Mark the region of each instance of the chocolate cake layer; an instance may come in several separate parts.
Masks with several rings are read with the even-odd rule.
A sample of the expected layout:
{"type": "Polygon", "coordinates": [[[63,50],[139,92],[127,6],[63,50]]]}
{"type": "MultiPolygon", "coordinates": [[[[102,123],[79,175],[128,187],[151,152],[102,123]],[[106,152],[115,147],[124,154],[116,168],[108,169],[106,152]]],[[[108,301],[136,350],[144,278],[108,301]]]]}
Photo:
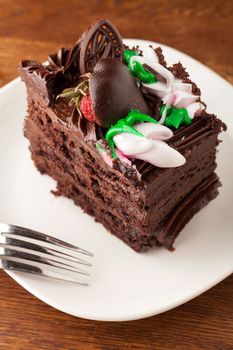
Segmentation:
{"type": "Polygon", "coordinates": [[[48,64],[44,65],[35,61],[23,60],[19,68],[20,74],[27,87],[28,99],[28,115],[25,122],[25,135],[29,140],[32,159],[41,173],[50,175],[57,183],[56,195],[63,195],[70,198],[86,212],[93,216],[111,232],[137,251],[145,251],[155,245],[173,249],[174,240],[192,216],[217,195],[220,183],[216,174],[216,148],[219,142],[218,134],[227,127],[216,116],[207,113],[205,103],[201,101],[201,91],[191,79],[181,63],[168,67],[161,49],[148,47],[143,53],[138,47],[130,48],[124,46],[118,30],[105,18],[90,27],[79,39],[71,49],[62,48],[59,52],[48,57],[48,64]],[[144,133],[137,131],[140,127],[144,128],[144,133]],[[149,132],[145,131],[149,123],[149,132]]]}
{"type": "MultiPolygon", "coordinates": [[[[94,164],[84,157],[82,161],[78,160],[67,159],[66,152],[67,146],[60,143],[60,138],[56,138],[59,143],[59,149],[56,149],[49,139],[46,140],[43,133],[30,120],[27,125],[27,135],[30,140],[33,136],[33,145],[30,149],[35,160],[37,156],[37,150],[40,150],[38,155],[51,161],[53,165],[52,169],[53,173],[49,172],[58,182],[60,177],[67,178],[67,182],[72,184],[88,195],[99,198],[110,207],[113,205],[113,214],[127,217],[128,223],[140,228],[149,233],[153,232],[154,226],[160,222],[168,211],[172,210],[176,203],[180,200],[207,176],[213,172],[215,168],[214,160],[215,154],[212,150],[207,154],[203,154],[203,145],[200,145],[193,154],[194,160],[184,169],[185,173],[178,172],[175,177],[173,173],[167,180],[161,173],[157,180],[160,185],[156,192],[156,202],[153,195],[153,202],[149,206],[143,201],[144,189],[140,193],[140,198],[134,187],[131,188],[131,197],[134,202],[130,207],[126,201],[127,193],[122,193],[121,185],[116,184],[114,189],[110,191],[106,186],[105,175],[102,177],[95,174],[94,164]],[[173,186],[175,193],[167,190],[167,186],[173,186]],[[34,134],[38,134],[38,139],[35,138],[34,134]],[[111,203],[114,195],[115,202],[111,203]],[[116,212],[119,206],[120,213],[116,212]]],[[[213,146],[215,142],[212,135],[207,142],[213,146]]],[[[78,140],[75,147],[80,147],[78,140]]],[[[108,182],[111,187],[111,180],[108,182]]],[[[55,134],[59,135],[58,130],[55,134]]]]}
{"type": "MultiPolygon", "coordinates": [[[[204,128],[201,138],[191,148],[187,141],[188,150],[183,149],[189,160],[184,166],[177,169],[158,169],[155,178],[150,177],[148,171],[145,175],[146,179],[144,186],[136,186],[118,172],[108,169],[105,163],[101,161],[95,148],[88,146],[74,127],[62,124],[52,109],[48,109],[44,101],[34,94],[29,104],[30,117],[26,120],[25,133],[31,144],[30,148],[34,162],[40,171],[48,174],[56,180],[58,193],[73,199],[75,203],[81,206],[88,214],[92,215],[108,229],[138,251],[147,249],[154,244],[161,244],[172,250],[172,245],[176,236],[189,219],[193,215],[211,199],[216,196],[216,190],[219,185],[217,177],[213,174],[216,166],[215,161],[215,148],[218,142],[216,133],[210,132],[210,126],[204,128]],[[169,222],[175,223],[170,227],[169,222]],[[174,191],[170,191],[172,187],[174,191]]],[[[193,125],[189,128],[194,129],[193,125]]]]}
{"type": "Polygon", "coordinates": [[[145,251],[149,248],[155,245],[163,245],[169,249],[172,249],[173,242],[180,231],[191,218],[196,213],[212,199],[216,197],[219,184],[217,176],[213,174],[207,178],[182,200],[177,205],[171,213],[165,217],[159,225],[152,227],[152,232],[150,235],[142,230],[138,230],[138,227],[128,222],[129,215],[117,212],[108,202],[108,209],[103,205],[101,196],[96,193],[96,197],[92,196],[88,192],[82,189],[86,187],[84,182],[80,185],[75,183],[70,175],[67,175],[68,168],[60,168],[56,159],[49,159],[45,153],[42,152],[38,155],[32,148],[32,156],[39,170],[43,173],[46,168],[46,172],[56,180],[59,178],[57,186],[58,195],[63,195],[74,200],[75,204],[81,206],[84,211],[90,215],[94,216],[96,220],[104,224],[107,229],[133,248],[138,251],[145,251]]]}

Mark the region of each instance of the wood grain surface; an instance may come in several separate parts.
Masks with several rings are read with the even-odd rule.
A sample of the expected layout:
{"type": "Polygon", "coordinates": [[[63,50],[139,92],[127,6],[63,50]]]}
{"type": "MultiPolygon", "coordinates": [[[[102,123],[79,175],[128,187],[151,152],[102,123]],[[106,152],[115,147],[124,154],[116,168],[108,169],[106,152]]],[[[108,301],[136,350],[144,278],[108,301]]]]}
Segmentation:
{"type": "MultiPolygon", "coordinates": [[[[107,17],[115,23],[120,30],[123,37],[149,39],[163,43],[178,49],[194,57],[214,70],[233,84],[233,1],[219,0],[188,1],[183,0],[135,1],[90,1],[58,0],[54,1],[8,0],[0,0],[0,87],[17,76],[16,66],[22,58],[31,58],[44,61],[49,53],[53,53],[62,46],[71,46],[76,40],[80,33],[86,29],[91,22],[102,17],[107,17]]],[[[201,350],[210,349],[233,350],[233,275],[202,295],[186,304],[166,313],[143,320],[119,323],[90,321],[72,317],[55,310],[33,297],[1,271],[0,276],[0,350],[76,350],[80,349],[89,350],[97,349],[106,350],[145,349],[201,350]]]]}

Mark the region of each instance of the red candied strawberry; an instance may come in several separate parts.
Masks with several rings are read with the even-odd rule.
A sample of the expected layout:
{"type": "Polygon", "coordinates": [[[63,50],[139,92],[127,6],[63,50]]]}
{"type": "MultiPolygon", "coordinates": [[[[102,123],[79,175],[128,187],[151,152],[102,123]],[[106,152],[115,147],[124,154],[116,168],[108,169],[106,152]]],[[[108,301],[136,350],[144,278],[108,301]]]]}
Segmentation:
{"type": "Polygon", "coordinates": [[[93,110],[92,103],[89,90],[85,96],[84,95],[81,101],[80,108],[81,111],[84,116],[88,121],[92,122],[96,121],[96,118],[93,110]]]}

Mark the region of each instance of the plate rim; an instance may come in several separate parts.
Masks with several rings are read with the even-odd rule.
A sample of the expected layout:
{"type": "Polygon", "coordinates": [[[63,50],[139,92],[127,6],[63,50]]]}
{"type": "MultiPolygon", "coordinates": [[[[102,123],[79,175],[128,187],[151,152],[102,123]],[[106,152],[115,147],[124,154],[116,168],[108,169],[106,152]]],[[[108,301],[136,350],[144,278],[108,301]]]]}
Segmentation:
{"type": "MultiPolygon", "coordinates": [[[[4,271],[25,289],[40,300],[60,311],[67,313],[73,316],[87,319],[92,320],[116,322],[121,321],[128,321],[140,319],[157,315],[164,312],[168,311],[181,305],[193,299],[202,294],[213,287],[218,284],[233,273],[233,269],[229,271],[207,286],[203,288],[199,288],[191,295],[181,300],[172,301],[158,308],[157,307],[149,312],[134,312],[134,315],[129,316],[115,317],[104,317],[85,315],[85,313],[74,313],[65,310],[65,308],[55,302],[51,302],[51,299],[47,299],[47,296],[42,295],[29,284],[21,278],[21,274],[16,273],[11,271],[4,271]]],[[[215,75],[219,79],[220,79],[229,87],[233,89],[232,85],[222,77],[211,69],[192,57],[176,49],[163,44],[151,41],[139,39],[122,39],[126,42],[134,42],[146,44],[150,44],[174,50],[176,53],[184,55],[189,59],[193,60],[211,73],[215,75]]],[[[14,89],[17,84],[22,84],[19,77],[9,82],[0,88],[0,99],[3,94],[9,90],[14,89]]],[[[228,133],[232,136],[230,132],[228,133]]],[[[0,120],[1,123],[1,117],[0,120]]]]}

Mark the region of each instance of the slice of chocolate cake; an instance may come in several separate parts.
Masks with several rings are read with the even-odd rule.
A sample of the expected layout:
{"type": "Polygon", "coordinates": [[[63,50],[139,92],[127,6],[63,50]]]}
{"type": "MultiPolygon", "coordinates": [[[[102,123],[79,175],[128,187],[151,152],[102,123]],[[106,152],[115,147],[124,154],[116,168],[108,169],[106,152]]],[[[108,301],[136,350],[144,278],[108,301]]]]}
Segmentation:
{"type": "Polygon", "coordinates": [[[164,59],[161,49],[149,47],[142,52],[139,48],[129,48],[123,45],[121,37],[116,28],[107,20],[101,20],[89,28],[71,49],[62,49],[56,54],[49,56],[47,65],[32,61],[22,61],[19,70],[28,92],[28,115],[25,122],[25,135],[30,142],[30,149],[33,161],[40,172],[52,176],[57,182],[56,195],[63,195],[70,198],[111,232],[137,251],[144,251],[155,245],[173,249],[174,240],[192,216],[210,201],[217,196],[220,183],[215,171],[216,167],[216,147],[219,143],[218,134],[227,127],[215,116],[207,113],[205,104],[201,100],[199,88],[189,79],[186,71],[180,63],[168,67],[164,59]]]}

